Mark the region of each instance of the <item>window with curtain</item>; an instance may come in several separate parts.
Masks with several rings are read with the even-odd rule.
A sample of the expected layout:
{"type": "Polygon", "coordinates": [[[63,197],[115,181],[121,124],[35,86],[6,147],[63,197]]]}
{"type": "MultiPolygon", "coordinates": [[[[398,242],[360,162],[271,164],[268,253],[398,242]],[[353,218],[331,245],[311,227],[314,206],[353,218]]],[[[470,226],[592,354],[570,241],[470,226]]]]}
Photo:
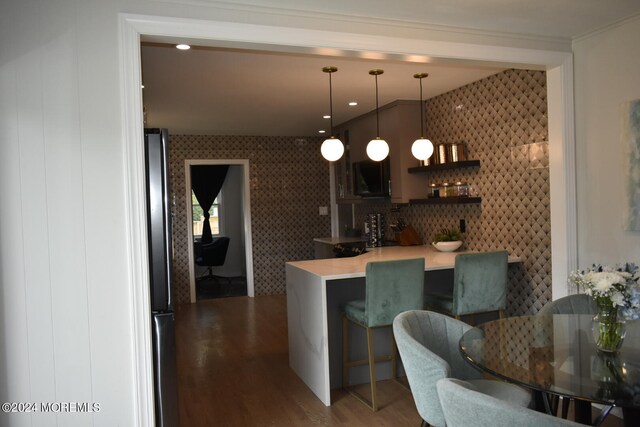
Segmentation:
{"type": "MultiPolygon", "coordinates": [[[[220,213],[221,211],[222,192],[220,192],[215,199],[210,209],[209,209],[211,232],[214,237],[222,234],[223,227],[220,213]]],[[[198,202],[193,189],[192,192],[192,200],[191,207],[192,205],[193,233],[194,238],[198,238],[201,237],[204,223],[204,213],[198,202]]]]}
{"type": "MultiPolygon", "coordinates": [[[[204,244],[212,243],[212,236],[217,233],[212,233],[212,226],[210,218],[211,210],[214,206],[215,200],[218,199],[218,203],[217,208],[213,214],[217,216],[216,220],[220,219],[217,213],[219,211],[221,198],[218,197],[225,180],[229,165],[195,165],[191,167],[191,187],[197,201],[202,210],[203,218],[201,236],[200,241],[204,244]]],[[[218,222],[217,227],[220,234],[221,224],[218,222]]]]}

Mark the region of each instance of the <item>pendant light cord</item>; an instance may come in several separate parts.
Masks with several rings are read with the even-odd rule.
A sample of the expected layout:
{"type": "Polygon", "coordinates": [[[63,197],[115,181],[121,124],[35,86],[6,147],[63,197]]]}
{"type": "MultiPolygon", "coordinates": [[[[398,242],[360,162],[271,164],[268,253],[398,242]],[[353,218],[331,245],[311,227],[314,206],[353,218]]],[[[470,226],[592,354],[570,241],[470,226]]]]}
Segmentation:
{"type": "Polygon", "coordinates": [[[377,132],[376,134],[377,138],[380,138],[379,125],[379,115],[378,96],[378,74],[375,74],[376,94],[376,118],[377,132]]]}
{"type": "Polygon", "coordinates": [[[424,110],[423,97],[423,93],[422,78],[419,78],[420,86],[420,99],[421,119],[421,138],[425,139],[424,138],[424,110]]]}
{"type": "Polygon", "coordinates": [[[328,72],[329,76],[330,96],[330,130],[332,139],[335,135],[334,136],[333,123],[333,115],[332,106],[333,102],[332,101],[332,72],[328,72]]]}

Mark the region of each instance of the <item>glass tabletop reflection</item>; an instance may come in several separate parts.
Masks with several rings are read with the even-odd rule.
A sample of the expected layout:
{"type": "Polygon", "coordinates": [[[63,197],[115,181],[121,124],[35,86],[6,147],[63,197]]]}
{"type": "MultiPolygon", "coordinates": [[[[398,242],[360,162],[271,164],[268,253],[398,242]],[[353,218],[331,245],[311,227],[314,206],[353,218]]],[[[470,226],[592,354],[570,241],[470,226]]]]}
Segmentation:
{"type": "Polygon", "coordinates": [[[486,323],[473,328],[464,334],[460,341],[460,348],[463,355],[470,363],[485,371],[505,380],[538,390],[587,401],[636,409],[640,408],[640,326],[637,321],[627,322],[627,334],[620,352],[612,354],[597,351],[592,334],[592,315],[538,315],[507,318],[486,323]]]}

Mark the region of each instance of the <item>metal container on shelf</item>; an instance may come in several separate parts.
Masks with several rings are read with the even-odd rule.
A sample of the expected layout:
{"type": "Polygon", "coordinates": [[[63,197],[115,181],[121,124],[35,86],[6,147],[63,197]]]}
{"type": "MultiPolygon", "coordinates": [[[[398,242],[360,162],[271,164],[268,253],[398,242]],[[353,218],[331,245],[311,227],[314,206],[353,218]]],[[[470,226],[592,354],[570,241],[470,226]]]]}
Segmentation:
{"type": "Polygon", "coordinates": [[[455,143],[447,144],[447,153],[449,162],[455,162],[462,161],[467,159],[466,152],[466,147],[464,142],[455,143]]]}
{"type": "Polygon", "coordinates": [[[436,146],[436,150],[437,154],[436,163],[439,164],[447,163],[449,160],[449,155],[448,151],[447,146],[446,144],[440,144],[436,146]]]}
{"type": "Polygon", "coordinates": [[[428,159],[419,161],[421,167],[422,166],[428,166],[436,164],[438,164],[438,159],[437,161],[438,155],[438,150],[434,148],[434,152],[433,153],[428,159]]]}

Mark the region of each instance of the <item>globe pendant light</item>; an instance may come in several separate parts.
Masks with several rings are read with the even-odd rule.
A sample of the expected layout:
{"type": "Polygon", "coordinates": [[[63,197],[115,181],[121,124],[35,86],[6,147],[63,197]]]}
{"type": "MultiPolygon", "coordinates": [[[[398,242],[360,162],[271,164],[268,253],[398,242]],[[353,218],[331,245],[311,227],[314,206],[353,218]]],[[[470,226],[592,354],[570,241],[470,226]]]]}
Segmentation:
{"type": "Polygon", "coordinates": [[[389,155],[389,147],[386,141],[380,138],[379,125],[378,89],[378,75],[382,75],[384,71],[380,69],[374,69],[369,71],[369,74],[375,76],[376,90],[376,138],[370,141],[367,146],[366,149],[367,154],[370,159],[376,161],[382,161],[389,155]]]}
{"type": "Polygon", "coordinates": [[[322,69],[322,71],[329,74],[330,104],[330,116],[331,136],[322,143],[321,148],[321,153],[324,158],[329,161],[336,161],[341,158],[344,152],[344,147],[341,141],[334,136],[333,129],[332,95],[332,86],[331,77],[332,73],[336,72],[338,68],[331,66],[327,66],[322,69]]]}
{"type": "Polygon", "coordinates": [[[423,116],[424,110],[423,100],[422,96],[423,92],[422,83],[422,79],[428,77],[428,73],[419,73],[414,75],[414,78],[420,79],[420,112],[421,134],[420,138],[414,141],[411,149],[413,156],[419,160],[427,160],[434,153],[434,146],[432,142],[424,137],[424,124],[425,120],[423,116]]]}

